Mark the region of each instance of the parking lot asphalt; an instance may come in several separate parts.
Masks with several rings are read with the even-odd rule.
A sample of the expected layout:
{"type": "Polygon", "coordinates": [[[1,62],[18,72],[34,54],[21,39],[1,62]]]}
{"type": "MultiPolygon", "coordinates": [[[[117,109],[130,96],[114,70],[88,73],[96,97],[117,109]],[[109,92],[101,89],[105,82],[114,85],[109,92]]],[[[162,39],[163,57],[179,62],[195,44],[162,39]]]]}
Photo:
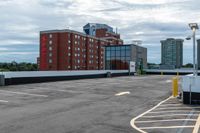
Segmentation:
{"type": "Polygon", "coordinates": [[[33,84],[19,85],[0,87],[0,133],[137,133],[138,131],[131,127],[130,123],[131,119],[153,107],[161,101],[167,98],[171,95],[171,81],[172,76],[155,76],[133,76],[109,78],[93,79],[88,79],[68,81],[54,82],[33,84]]]}

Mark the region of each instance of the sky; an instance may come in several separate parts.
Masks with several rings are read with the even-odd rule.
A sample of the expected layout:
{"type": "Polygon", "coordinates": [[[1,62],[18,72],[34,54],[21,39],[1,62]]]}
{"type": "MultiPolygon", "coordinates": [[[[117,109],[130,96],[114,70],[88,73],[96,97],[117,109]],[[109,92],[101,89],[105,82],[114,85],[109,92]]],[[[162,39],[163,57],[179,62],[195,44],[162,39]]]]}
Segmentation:
{"type": "MultiPolygon", "coordinates": [[[[0,0],[0,62],[8,62],[12,61],[23,62],[36,62],[36,59],[39,55],[39,31],[57,29],[64,29],[68,28],[74,30],[82,32],[82,27],[89,22],[94,23],[105,23],[115,28],[117,27],[120,34],[125,43],[130,43],[134,40],[142,40],[143,46],[148,48],[148,62],[155,63],[160,63],[161,49],[160,40],[163,40],[167,38],[176,38],[185,39],[187,36],[192,34],[192,32],[188,26],[188,23],[195,22],[200,24],[200,7],[199,9],[200,1],[198,0],[0,0]]],[[[192,41],[184,40],[184,64],[192,61],[192,41]]],[[[197,38],[200,38],[200,31],[197,31],[197,38]]]]}

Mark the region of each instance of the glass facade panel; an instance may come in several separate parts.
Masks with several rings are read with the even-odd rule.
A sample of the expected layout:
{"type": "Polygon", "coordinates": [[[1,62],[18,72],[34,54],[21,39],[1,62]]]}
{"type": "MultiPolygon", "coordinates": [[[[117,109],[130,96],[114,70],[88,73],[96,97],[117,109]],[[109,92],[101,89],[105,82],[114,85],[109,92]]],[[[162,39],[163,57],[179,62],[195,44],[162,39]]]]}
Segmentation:
{"type": "Polygon", "coordinates": [[[111,56],[114,57],[115,56],[115,52],[117,51],[111,51],[111,56]]]}
{"type": "Polygon", "coordinates": [[[125,50],[126,46],[121,46],[121,50],[125,50]]]}
{"type": "Polygon", "coordinates": [[[120,50],[120,46],[118,46],[117,45],[116,50],[120,50]]]}
{"type": "Polygon", "coordinates": [[[108,49],[106,52],[106,56],[109,57],[110,57],[110,51],[108,49]]]}
{"type": "Polygon", "coordinates": [[[129,49],[127,50],[126,51],[126,56],[130,56],[130,49],[129,49]]]}
{"type": "Polygon", "coordinates": [[[118,50],[117,49],[116,54],[117,57],[120,56],[120,50],[118,50]]]}
{"type": "Polygon", "coordinates": [[[126,51],[125,50],[121,50],[121,56],[126,56],[126,52],[125,54],[126,51]]]}
{"type": "Polygon", "coordinates": [[[129,66],[129,63],[131,59],[131,55],[130,48],[132,47],[128,46],[106,46],[106,56],[105,67],[108,71],[108,69],[114,70],[118,70],[122,69],[127,70],[129,66]]]}
{"type": "Polygon", "coordinates": [[[115,47],[111,47],[111,50],[114,51],[117,49],[115,47]]]}

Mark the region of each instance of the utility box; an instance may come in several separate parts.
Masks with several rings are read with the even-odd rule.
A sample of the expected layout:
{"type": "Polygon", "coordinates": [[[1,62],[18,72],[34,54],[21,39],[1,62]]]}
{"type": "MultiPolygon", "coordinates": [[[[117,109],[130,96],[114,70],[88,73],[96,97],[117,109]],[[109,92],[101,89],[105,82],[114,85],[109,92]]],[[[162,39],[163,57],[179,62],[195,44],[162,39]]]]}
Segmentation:
{"type": "Polygon", "coordinates": [[[188,76],[185,76],[181,77],[181,83],[182,95],[182,99],[184,104],[200,104],[200,76],[186,75],[188,76]]]}
{"type": "Polygon", "coordinates": [[[5,76],[4,75],[0,75],[0,86],[4,86],[5,84],[5,76]]]}

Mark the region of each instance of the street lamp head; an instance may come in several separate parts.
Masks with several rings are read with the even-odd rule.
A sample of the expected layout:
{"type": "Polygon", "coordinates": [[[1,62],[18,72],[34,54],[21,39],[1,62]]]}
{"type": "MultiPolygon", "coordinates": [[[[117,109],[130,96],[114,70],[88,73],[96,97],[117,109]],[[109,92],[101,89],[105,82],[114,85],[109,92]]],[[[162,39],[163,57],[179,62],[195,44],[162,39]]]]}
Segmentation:
{"type": "Polygon", "coordinates": [[[189,27],[193,30],[194,29],[199,29],[198,24],[196,23],[189,23],[189,27]]]}
{"type": "Polygon", "coordinates": [[[192,39],[192,35],[190,35],[185,38],[187,40],[191,40],[192,39]]]}
{"type": "Polygon", "coordinates": [[[189,36],[184,39],[188,40],[191,40],[191,37],[189,36]]]}

